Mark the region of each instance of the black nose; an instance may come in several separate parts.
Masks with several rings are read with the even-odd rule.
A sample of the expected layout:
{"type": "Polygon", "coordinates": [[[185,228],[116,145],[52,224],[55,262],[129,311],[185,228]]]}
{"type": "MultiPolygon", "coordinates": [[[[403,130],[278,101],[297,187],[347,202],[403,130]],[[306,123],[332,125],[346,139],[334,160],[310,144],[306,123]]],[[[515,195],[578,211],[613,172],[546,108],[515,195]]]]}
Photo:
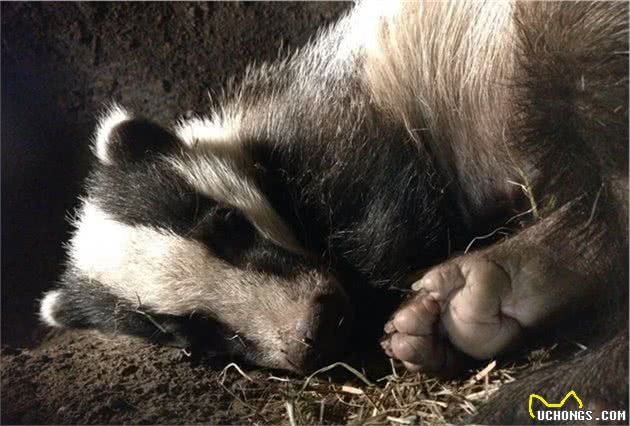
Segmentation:
{"type": "Polygon", "coordinates": [[[285,335],[287,361],[296,372],[307,373],[334,361],[344,353],[353,321],[353,313],[348,299],[345,294],[336,294],[334,295],[318,295],[313,297],[307,305],[303,315],[296,319],[291,332],[285,335]]]}

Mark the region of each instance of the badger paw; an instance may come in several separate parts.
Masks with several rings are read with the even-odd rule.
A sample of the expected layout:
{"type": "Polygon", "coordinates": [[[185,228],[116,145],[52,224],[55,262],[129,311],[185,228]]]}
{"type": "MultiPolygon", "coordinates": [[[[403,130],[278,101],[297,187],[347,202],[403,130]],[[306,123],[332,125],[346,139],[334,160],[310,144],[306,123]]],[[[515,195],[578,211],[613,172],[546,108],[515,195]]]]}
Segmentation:
{"type": "Polygon", "coordinates": [[[386,337],[381,344],[389,356],[401,360],[409,370],[444,374],[457,369],[464,359],[462,353],[476,359],[488,359],[506,350],[519,340],[521,333],[521,326],[517,320],[509,315],[508,305],[512,293],[510,275],[496,263],[477,255],[468,255],[450,261],[431,270],[411,287],[417,292],[402,305],[385,326],[386,337]]]}

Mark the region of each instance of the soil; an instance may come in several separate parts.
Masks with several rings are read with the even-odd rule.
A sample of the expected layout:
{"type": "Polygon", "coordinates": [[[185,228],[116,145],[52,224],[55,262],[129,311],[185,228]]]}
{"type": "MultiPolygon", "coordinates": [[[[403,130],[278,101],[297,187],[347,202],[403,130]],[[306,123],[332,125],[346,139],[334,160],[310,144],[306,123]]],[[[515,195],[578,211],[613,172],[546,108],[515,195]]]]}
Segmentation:
{"type": "MultiPolygon", "coordinates": [[[[282,390],[268,380],[270,372],[262,370],[250,371],[242,375],[234,370],[224,370],[227,361],[217,359],[190,357],[177,349],[152,345],[140,340],[124,337],[110,338],[88,332],[72,332],[59,335],[34,350],[9,348],[2,349],[2,424],[262,424],[279,424],[286,416],[282,390]]],[[[345,421],[329,412],[327,422],[340,423],[345,421]]]]}
{"type": "Polygon", "coordinates": [[[110,340],[89,335],[72,333],[54,337],[41,347],[40,343],[46,330],[37,324],[37,301],[43,291],[53,286],[63,268],[63,244],[70,232],[67,219],[75,205],[91,159],[89,143],[99,112],[113,100],[132,110],[167,125],[183,115],[208,112],[209,94],[217,93],[229,78],[240,75],[249,63],[275,59],[280,48],[291,49],[304,45],[317,29],[330,23],[349,6],[343,3],[295,3],[81,2],[5,2],[1,4],[2,46],[2,129],[2,423],[102,423],[221,423],[266,422],[263,418],[244,419],[243,409],[236,407],[226,384],[218,384],[221,369],[181,362],[179,352],[127,339],[110,340]]]}
{"type": "Polygon", "coordinates": [[[147,424],[202,423],[225,424],[239,423],[241,413],[230,409],[231,400],[221,397],[227,393],[219,391],[217,377],[220,372],[205,365],[191,365],[180,352],[169,348],[149,345],[139,341],[126,338],[107,339],[89,334],[68,333],[35,350],[5,348],[2,352],[2,424],[147,424]]]}

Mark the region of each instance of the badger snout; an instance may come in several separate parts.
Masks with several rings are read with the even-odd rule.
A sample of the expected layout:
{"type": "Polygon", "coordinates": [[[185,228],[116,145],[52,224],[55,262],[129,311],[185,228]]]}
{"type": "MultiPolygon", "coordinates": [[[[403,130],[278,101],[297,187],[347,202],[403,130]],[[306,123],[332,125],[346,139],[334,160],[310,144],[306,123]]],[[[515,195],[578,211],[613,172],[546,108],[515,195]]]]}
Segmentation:
{"type": "Polygon", "coordinates": [[[345,293],[340,292],[335,294],[316,295],[310,298],[300,315],[294,319],[292,324],[282,337],[285,345],[285,351],[286,360],[291,369],[299,373],[307,373],[334,361],[344,353],[353,321],[353,312],[348,298],[345,293]]]}

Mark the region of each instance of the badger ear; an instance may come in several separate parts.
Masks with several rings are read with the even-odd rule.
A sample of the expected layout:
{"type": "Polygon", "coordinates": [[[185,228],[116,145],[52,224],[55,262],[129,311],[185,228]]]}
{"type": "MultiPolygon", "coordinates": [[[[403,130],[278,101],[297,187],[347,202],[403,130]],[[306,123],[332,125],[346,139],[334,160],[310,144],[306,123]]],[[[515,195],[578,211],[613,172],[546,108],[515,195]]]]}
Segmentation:
{"type": "Polygon", "coordinates": [[[40,308],[39,315],[41,320],[46,324],[52,327],[63,327],[62,322],[56,317],[58,317],[57,313],[59,309],[60,305],[62,301],[62,290],[54,290],[46,293],[40,303],[40,308]]]}
{"type": "Polygon", "coordinates": [[[99,328],[99,325],[106,319],[111,318],[110,305],[114,302],[97,291],[86,289],[82,291],[70,288],[63,287],[54,290],[48,291],[41,300],[39,314],[41,320],[48,326],[59,328],[99,328]]]}
{"type": "Polygon", "coordinates": [[[177,149],[183,146],[180,140],[174,134],[155,123],[144,118],[136,117],[118,105],[112,105],[101,118],[96,132],[93,149],[97,158],[102,164],[109,165],[131,162],[141,161],[149,156],[177,149]]]}
{"type": "Polygon", "coordinates": [[[115,296],[107,291],[104,287],[84,282],[76,281],[73,287],[65,287],[50,291],[46,293],[40,303],[39,317],[46,325],[57,328],[80,329],[94,329],[105,333],[124,334],[144,338],[155,342],[178,347],[186,347],[191,345],[189,335],[192,315],[180,317],[172,315],[156,313],[138,303],[134,304],[115,296]]]}

